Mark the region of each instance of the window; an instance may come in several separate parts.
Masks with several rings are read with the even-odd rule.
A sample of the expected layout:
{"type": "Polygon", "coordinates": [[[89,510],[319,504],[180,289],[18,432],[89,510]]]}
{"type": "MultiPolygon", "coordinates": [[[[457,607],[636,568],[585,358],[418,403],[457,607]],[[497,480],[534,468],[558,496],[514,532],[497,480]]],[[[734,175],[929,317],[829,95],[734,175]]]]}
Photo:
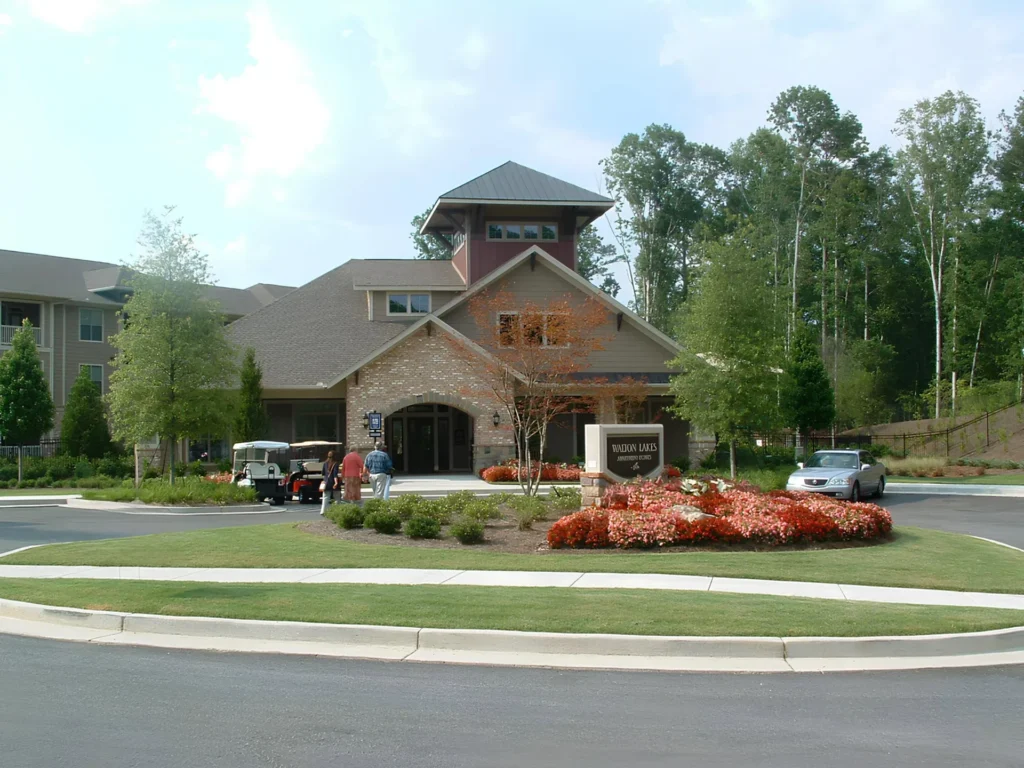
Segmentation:
{"type": "Polygon", "coordinates": [[[102,310],[94,309],[85,309],[83,308],[79,310],[80,318],[80,341],[101,342],[103,339],[103,319],[102,310]]]}
{"type": "Polygon", "coordinates": [[[333,442],[338,440],[338,415],[339,411],[337,402],[311,401],[296,403],[295,408],[295,426],[296,442],[303,442],[313,440],[320,440],[333,442]]]}
{"type": "Polygon", "coordinates": [[[498,314],[500,346],[507,347],[515,346],[522,337],[530,346],[554,347],[563,345],[559,338],[561,322],[560,315],[552,314],[543,314],[536,316],[528,316],[524,319],[518,312],[507,312],[498,314]]]}
{"type": "Polygon", "coordinates": [[[94,384],[98,387],[101,392],[103,391],[103,365],[82,364],[80,366],[80,370],[88,369],[90,378],[94,384]]]}
{"type": "Polygon", "coordinates": [[[497,240],[557,241],[557,224],[551,223],[487,223],[487,240],[497,240]]]}
{"type": "Polygon", "coordinates": [[[388,293],[388,315],[418,315],[430,313],[431,298],[429,293],[416,293],[412,294],[400,293],[388,293]]]}

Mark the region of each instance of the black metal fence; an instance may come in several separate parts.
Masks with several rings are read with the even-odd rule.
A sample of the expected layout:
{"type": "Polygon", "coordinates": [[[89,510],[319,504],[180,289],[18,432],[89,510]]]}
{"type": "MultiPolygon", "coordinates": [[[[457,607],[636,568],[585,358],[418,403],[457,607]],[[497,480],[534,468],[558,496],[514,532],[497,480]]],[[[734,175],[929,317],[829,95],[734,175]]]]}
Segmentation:
{"type": "MultiPolygon", "coordinates": [[[[33,457],[50,458],[62,454],[62,442],[58,439],[52,440],[45,440],[35,445],[26,445],[21,448],[21,455],[24,457],[33,457]]],[[[0,458],[15,459],[19,456],[19,446],[13,446],[0,444],[0,458]]]]}

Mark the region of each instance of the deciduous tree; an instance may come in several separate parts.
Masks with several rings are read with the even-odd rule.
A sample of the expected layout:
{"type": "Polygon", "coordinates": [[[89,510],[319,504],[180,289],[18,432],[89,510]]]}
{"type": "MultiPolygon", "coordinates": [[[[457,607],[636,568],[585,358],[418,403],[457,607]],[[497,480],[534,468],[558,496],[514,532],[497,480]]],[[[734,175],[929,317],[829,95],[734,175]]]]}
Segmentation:
{"type": "MultiPolygon", "coordinates": [[[[416,259],[439,260],[445,260],[453,258],[451,248],[443,243],[434,235],[420,234],[420,230],[432,210],[428,208],[422,213],[414,217],[411,222],[411,230],[410,237],[414,244],[416,259]]],[[[442,239],[447,236],[441,235],[442,239]]]]}
{"type": "Polygon", "coordinates": [[[835,398],[822,357],[810,330],[806,326],[798,328],[793,337],[786,365],[782,396],[782,411],[787,424],[795,429],[795,456],[801,456],[801,437],[816,429],[823,429],[831,425],[835,418],[835,398]]]}
{"type": "Polygon", "coordinates": [[[227,392],[238,382],[234,349],[227,338],[223,315],[218,305],[206,298],[204,286],[211,282],[207,256],[197,249],[193,236],[183,232],[181,218],[174,218],[170,207],[161,217],[148,212],[139,241],[142,251],[132,268],[130,283],[133,293],[120,312],[122,328],[110,341],[117,351],[110,380],[109,404],[114,435],[126,443],[139,443],[158,435],[171,443],[170,474],[172,484],[175,476],[175,453],[179,439],[226,433],[231,421],[227,392]]]}
{"type": "Polygon", "coordinates": [[[616,296],[620,290],[620,286],[611,271],[610,266],[620,260],[615,246],[605,242],[594,226],[590,225],[583,229],[577,237],[576,250],[576,271],[583,277],[596,285],[609,295],[616,296]]]}

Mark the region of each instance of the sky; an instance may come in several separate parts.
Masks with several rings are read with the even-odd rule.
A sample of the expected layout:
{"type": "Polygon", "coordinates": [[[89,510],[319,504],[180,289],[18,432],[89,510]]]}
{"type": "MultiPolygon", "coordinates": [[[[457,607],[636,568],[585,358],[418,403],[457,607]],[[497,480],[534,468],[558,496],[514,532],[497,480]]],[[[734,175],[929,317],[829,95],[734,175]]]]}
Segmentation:
{"type": "Polygon", "coordinates": [[[600,162],[626,133],[668,122],[694,141],[726,146],[763,125],[768,107],[781,91],[794,85],[815,85],[830,91],[840,108],[858,114],[872,147],[893,142],[891,129],[900,109],[949,89],[962,89],[979,100],[990,127],[1024,92],[1024,2],[1000,1],[880,0],[726,0],[702,2],[570,0],[479,2],[291,0],[0,0],[0,248],[120,263],[133,260],[143,212],[173,205],[206,254],[219,284],[242,288],[260,282],[300,285],[352,258],[412,258],[409,221],[444,192],[510,159],[593,190],[603,191],[600,162]]]}

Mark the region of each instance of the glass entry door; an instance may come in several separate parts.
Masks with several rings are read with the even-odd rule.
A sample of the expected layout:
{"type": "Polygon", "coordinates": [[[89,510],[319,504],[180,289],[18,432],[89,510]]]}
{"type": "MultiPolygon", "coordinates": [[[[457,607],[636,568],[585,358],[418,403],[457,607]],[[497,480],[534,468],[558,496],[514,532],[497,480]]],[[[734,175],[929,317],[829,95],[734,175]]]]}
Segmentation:
{"type": "Polygon", "coordinates": [[[431,417],[424,417],[408,416],[406,420],[408,431],[408,473],[413,474],[426,474],[435,472],[435,419],[431,417]]]}

